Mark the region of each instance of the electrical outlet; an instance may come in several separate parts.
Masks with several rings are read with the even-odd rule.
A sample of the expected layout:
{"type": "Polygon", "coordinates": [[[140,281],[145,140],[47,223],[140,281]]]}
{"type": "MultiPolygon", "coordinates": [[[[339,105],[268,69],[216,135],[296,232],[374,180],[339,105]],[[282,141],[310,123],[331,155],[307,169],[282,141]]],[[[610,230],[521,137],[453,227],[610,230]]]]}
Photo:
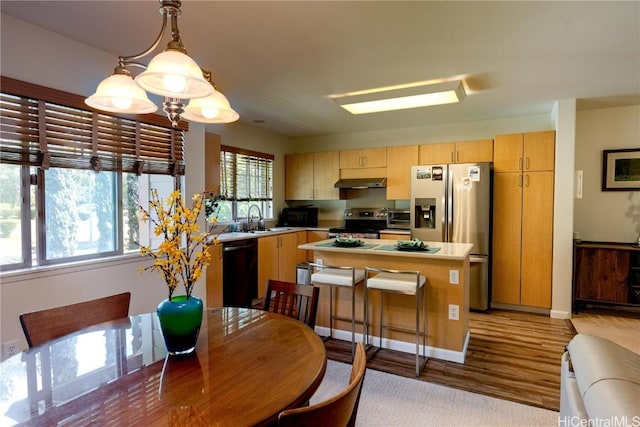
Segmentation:
{"type": "Polygon", "coordinates": [[[448,304],[450,305],[448,306],[449,312],[449,317],[448,315],[449,320],[459,320],[459,305],[448,304]]]}
{"type": "Polygon", "coordinates": [[[449,283],[452,284],[459,284],[459,271],[457,270],[449,270],[449,283]]]}
{"type": "Polygon", "coordinates": [[[12,340],[14,341],[9,341],[2,344],[2,351],[3,359],[5,359],[14,355],[18,354],[20,352],[19,341],[17,340],[12,340]]]}
{"type": "Polygon", "coordinates": [[[316,265],[317,264],[323,265],[323,259],[317,258],[315,261],[316,265]]]}

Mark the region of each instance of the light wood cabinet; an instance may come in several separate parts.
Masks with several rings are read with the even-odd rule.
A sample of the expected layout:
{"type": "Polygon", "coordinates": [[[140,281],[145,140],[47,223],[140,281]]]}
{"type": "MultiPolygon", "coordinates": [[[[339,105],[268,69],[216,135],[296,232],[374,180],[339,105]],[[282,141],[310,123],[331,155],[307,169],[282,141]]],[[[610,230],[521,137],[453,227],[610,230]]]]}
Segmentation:
{"type": "Polygon", "coordinates": [[[380,234],[380,239],[383,240],[410,240],[410,234],[400,234],[381,231],[380,234]]]}
{"type": "MultiPolygon", "coordinates": [[[[328,231],[314,230],[307,230],[307,243],[311,243],[314,242],[328,239],[328,231]]],[[[310,250],[305,252],[307,252],[307,260],[314,262],[314,251],[310,250]]]]}
{"type": "Polygon", "coordinates": [[[493,140],[478,140],[476,141],[467,141],[429,144],[423,144],[419,146],[419,152],[418,160],[421,165],[432,164],[466,163],[487,162],[493,162],[494,150],[493,140]]]}
{"type": "Polygon", "coordinates": [[[376,147],[374,148],[369,148],[349,150],[340,150],[340,169],[378,168],[385,167],[387,166],[387,147],[376,147]]]}
{"type": "MultiPolygon", "coordinates": [[[[554,170],[530,171],[518,170],[514,172],[494,172],[492,279],[492,303],[520,305],[548,309],[551,305],[553,214],[554,170]]],[[[510,153],[502,152],[501,156],[505,158],[518,158],[510,153]]],[[[501,150],[508,150],[509,144],[501,145],[501,150]]],[[[517,139],[510,135],[505,140],[513,141],[517,139]]],[[[519,139],[523,141],[528,139],[526,134],[519,139]]],[[[513,144],[514,149],[518,152],[518,144],[513,144]]]]}
{"type": "Polygon", "coordinates": [[[290,200],[313,200],[314,153],[301,153],[299,154],[289,154],[285,156],[285,199],[290,200]]]}
{"type": "Polygon", "coordinates": [[[523,193],[522,242],[521,304],[528,306],[551,308],[552,268],[553,236],[553,215],[554,173],[550,171],[543,172],[524,173],[523,193]]]}
{"type": "Polygon", "coordinates": [[[419,150],[417,145],[409,146],[395,146],[387,147],[387,159],[388,163],[387,170],[387,183],[386,198],[389,200],[406,200],[410,199],[410,174],[411,166],[415,165],[419,150]]]}
{"type": "Polygon", "coordinates": [[[329,152],[320,152],[314,153],[313,174],[313,181],[314,195],[313,199],[318,200],[339,200],[339,189],[333,186],[339,178],[339,152],[335,151],[329,152]]]}
{"type": "Polygon", "coordinates": [[[206,301],[207,307],[223,307],[223,246],[220,242],[216,244],[209,246],[208,250],[210,255],[210,262],[206,269],[205,281],[206,289],[206,301]]]}
{"type": "Polygon", "coordinates": [[[554,170],[555,146],[555,131],[531,132],[533,133],[500,135],[496,136],[494,142],[494,172],[545,171],[554,170]]]}
{"type": "Polygon", "coordinates": [[[307,242],[307,231],[296,232],[262,237],[258,238],[258,297],[262,298],[266,290],[268,279],[296,282],[296,265],[307,260],[307,251],[298,249],[298,246],[307,242]]]}
{"type": "Polygon", "coordinates": [[[339,200],[339,189],[333,187],[340,176],[339,165],[339,151],[325,152],[309,153],[289,154],[285,156],[285,200],[339,200]]]}

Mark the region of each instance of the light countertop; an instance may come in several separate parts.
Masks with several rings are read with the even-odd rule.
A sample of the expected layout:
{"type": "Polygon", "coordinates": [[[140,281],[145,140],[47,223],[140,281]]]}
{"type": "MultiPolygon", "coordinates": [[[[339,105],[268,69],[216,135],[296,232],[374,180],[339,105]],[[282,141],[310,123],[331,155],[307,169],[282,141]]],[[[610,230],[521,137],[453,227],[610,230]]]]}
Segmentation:
{"type": "Polygon", "coordinates": [[[248,232],[244,231],[234,232],[222,233],[217,236],[218,241],[222,243],[233,241],[248,239],[252,239],[266,236],[283,234],[309,230],[305,227],[274,227],[264,230],[253,230],[248,232]]]}
{"type": "Polygon", "coordinates": [[[333,252],[355,254],[365,254],[375,256],[390,256],[432,259],[463,260],[468,257],[474,244],[466,243],[426,242],[429,248],[440,248],[437,252],[433,253],[429,251],[400,251],[393,248],[397,241],[392,240],[370,239],[361,239],[365,245],[358,247],[337,247],[332,245],[335,239],[328,239],[298,246],[299,249],[308,250],[333,252]]]}

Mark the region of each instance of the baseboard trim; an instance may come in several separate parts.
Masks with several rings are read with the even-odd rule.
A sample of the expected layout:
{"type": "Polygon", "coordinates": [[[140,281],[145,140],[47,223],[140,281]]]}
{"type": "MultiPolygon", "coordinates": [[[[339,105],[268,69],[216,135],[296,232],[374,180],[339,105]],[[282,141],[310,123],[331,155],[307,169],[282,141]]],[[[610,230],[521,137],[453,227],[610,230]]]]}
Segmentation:
{"type": "Polygon", "coordinates": [[[491,308],[516,311],[538,314],[550,315],[550,309],[521,305],[507,304],[501,303],[497,303],[491,302],[491,308]]]}
{"type": "MultiPolygon", "coordinates": [[[[425,353],[428,358],[433,358],[441,360],[464,364],[465,359],[470,339],[470,333],[467,332],[462,351],[457,351],[427,346],[419,349],[421,355],[425,353]]],[[[414,343],[383,338],[382,343],[382,348],[398,351],[410,354],[415,354],[416,347],[414,343]]],[[[351,341],[352,336],[351,332],[334,328],[332,338],[345,341],[351,341]]],[[[320,336],[329,336],[329,328],[316,325],[315,330],[320,336]]],[[[379,341],[379,336],[369,336],[369,344],[378,345],[379,341]]],[[[356,342],[363,342],[364,334],[356,332],[355,337],[356,342]]]]}
{"type": "Polygon", "coordinates": [[[551,310],[550,315],[551,318],[558,319],[570,319],[571,317],[571,312],[564,311],[560,310],[551,310]]]}

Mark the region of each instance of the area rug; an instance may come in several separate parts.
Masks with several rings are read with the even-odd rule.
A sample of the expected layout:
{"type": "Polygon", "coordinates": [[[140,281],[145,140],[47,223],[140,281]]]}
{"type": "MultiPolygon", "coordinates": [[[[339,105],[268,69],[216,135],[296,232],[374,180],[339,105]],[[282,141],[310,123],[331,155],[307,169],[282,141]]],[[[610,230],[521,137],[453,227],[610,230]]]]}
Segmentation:
{"type": "MultiPolygon", "coordinates": [[[[358,411],[356,426],[395,426],[399,427],[430,426],[558,426],[558,413],[552,411],[455,389],[426,382],[367,369],[358,411]]],[[[309,402],[313,404],[330,398],[346,388],[352,365],[329,360],[326,374],[319,388],[309,402]]]]}

